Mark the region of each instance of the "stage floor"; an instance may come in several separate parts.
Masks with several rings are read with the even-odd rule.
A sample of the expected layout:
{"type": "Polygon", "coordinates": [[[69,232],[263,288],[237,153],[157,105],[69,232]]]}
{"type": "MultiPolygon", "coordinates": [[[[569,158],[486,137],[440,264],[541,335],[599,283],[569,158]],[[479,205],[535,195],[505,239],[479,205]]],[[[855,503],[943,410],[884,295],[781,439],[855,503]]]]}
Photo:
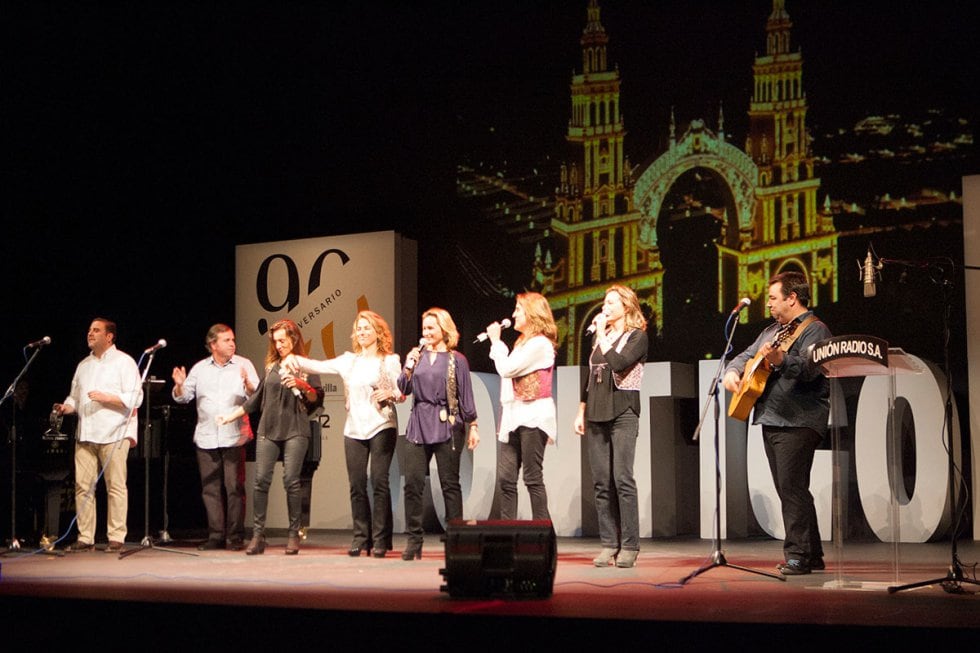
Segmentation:
{"type": "MultiPolygon", "coordinates": [[[[600,547],[595,539],[557,538],[557,568],[551,597],[541,599],[453,598],[444,590],[445,549],[439,535],[428,535],[422,560],[407,562],[399,558],[404,536],[395,537],[396,550],[384,559],[348,557],[349,532],[311,532],[298,556],[283,555],[284,536],[270,536],[270,546],[261,557],[228,551],[198,552],[195,540],[163,542],[124,557],[99,551],[58,556],[26,550],[8,551],[0,560],[0,611],[27,645],[56,630],[81,628],[107,611],[127,623],[135,636],[195,637],[210,633],[220,642],[237,632],[246,640],[278,624],[325,630],[319,637],[346,637],[365,627],[376,641],[401,642],[416,626],[432,631],[420,638],[433,644],[459,631],[491,638],[469,643],[479,649],[505,641],[586,646],[593,631],[608,638],[653,635],[708,645],[708,638],[753,638],[765,632],[766,642],[808,640],[881,642],[885,635],[897,643],[933,639],[975,641],[980,625],[980,586],[969,583],[944,586],[940,583],[889,593],[888,588],[948,577],[953,554],[951,542],[897,546],[875,543],[845,544],[840,561],[831,545],[827,547],[827,571],[780,580],[774,565],[782,560],[781,543],[770,539],[725,541],[718,557],[712,540],[644,540],[636,568],[595,568],[591,561],[600,547]]],[[[975,578],[980,542],[957,543],[957,558],[967,579],[975,578]]]]}

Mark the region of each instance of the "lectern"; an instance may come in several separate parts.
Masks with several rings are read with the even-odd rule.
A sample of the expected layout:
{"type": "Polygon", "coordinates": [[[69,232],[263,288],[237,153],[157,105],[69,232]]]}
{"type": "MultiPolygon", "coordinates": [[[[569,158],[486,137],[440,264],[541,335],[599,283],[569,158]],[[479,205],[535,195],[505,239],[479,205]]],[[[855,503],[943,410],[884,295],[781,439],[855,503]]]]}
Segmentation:
{"type": "MultiPolygon", "coordinates": [[[[889,513],[890,539],[893,545],[892,570],[894,578],[898,577],[898,547],[900,539],[899,504],[894,485],[902,478],[901,451],[901,424],[895,419],[896,395],[896,376],[902,374],[918,374],[925,371],[925,367],[916,359],[908,355],[900,348],[889,347],[885,340],[869,335],[845,335],[829,338],[815,343],[810,353],[811,359],[831,381],[830,406],[831,416],[846,415],[846,406],[839,405],[845,395],[836,384],[838,379],[848,377],[889,376],[890,380],[887,402],[887,466],[892,483],[889,493],[889,513]]],[[[866,589],[868,584],[845,581],[843,575],[843,496],[847,489],[842,487],[843,472],[842,468],[841,423],[832,417],[831,424],[833,481],[832,486],[833,532],[832,536],[835,556],[835,580],[824,584],[827,588],[866,589]]]]}

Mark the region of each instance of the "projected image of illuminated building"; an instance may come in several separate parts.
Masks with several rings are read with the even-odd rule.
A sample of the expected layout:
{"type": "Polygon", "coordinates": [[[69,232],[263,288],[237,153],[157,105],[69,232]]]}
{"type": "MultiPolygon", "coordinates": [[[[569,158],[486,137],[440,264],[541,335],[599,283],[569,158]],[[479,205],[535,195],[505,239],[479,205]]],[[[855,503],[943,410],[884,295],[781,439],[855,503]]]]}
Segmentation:
{"type": "MultiPolygon", "coordinates": [[[[914,342],[913,321],[862,322],[852,302],[864,301],[858,267],[869,249],[898,258],[922,257],[924,244],[934,256],[961,251],[961,175],[975,159],[972,108],[903,104],[901,97],[883,96],[881,81],[858,93],[830,70],[824,24],[793,24],[783,0],[770,0],[768,13],[739,24],[738,52],[759,51],[737,62],[729,43],[704,53],[687,51],[682,33],[675,48],[657,46],[679,28],[660,24],[661,12],[630,10],[627,15],[602,14],[599,0],[587,0],[584,28],[570,24],[566,33],[579,33],[576,63],[560,108],[523,114],[473,132],[473,144],[457,168],[457,191],[462,205],[459,236],[454,242],[458,282],[450,290],[473,300],[473,329],[499,317],[520,290],[537,290],[549,298],[559,327],[559,364],[580,364],[591,342],[585,332],[611,283],[624,283],[636,289],[648,322],[651,359],[686,361],[717,357],[729,311],[745,296],[752,301],[740,314],[741,323],[765,322],[767,281],[773,274],[790,269],[805,273],[813,289],[813,305],[826,320],[857,332],[885,332],[896,342],[914,342]],[[649,42],[623,29],[634,22],[656,36],[649,42]],[[806,78],[799,41],[806,41],[810,59],[806,78]],[[534,116],[538,130],[527,129],[527,115],[534,116]]],[[[905,314],[910,287],[885,285],[896,290],[879,299],[871,314],[905,314]]]]}
{"type": "Polygon", "coordinates": [[[548,296],[561,329],[563,363],[572,364],[580,360],[586,341],[579,338],[601,306],[605,287],[620,282],[636,289],[652,326],[661,332],[666,320],[685,321],[684,306],[693,304],[696,296],[720,313],[746,296],[754,300],[742,321],[764,318],[768,277],[787,268],[803,271],[814,285],[814,304],[836,301],[836,237],[830,215],[819,210],[817,199],[818,186],[806,123],[807,103],[802,84],[802,54],[790,51],[790,21],[781,0],[775,0],[767,25],[766,54],[755,59],[754,90],[749,109],[750,127],[745,152],[726,142],[721,109],[716,133],[701,120],[693,120],[679,139],[672,115],[668,150],[637,175],[623,151],[626,129],[620,107],[620,75],[607,58],[608,37],[602,25],[598,0],[591,0],[582,39],[582,73],[573,76],[571,86],[571,116],[566,137],[575,157],[562,165],[552,224],[555,252],[538,252],[532,274],[538,289],[548,296]],[[708,256],[669,256],[669,247],[697,252],[694,234],[716,245],[708,256]],[[677,281],[668,294],[679,299],[676,316],[665,302],[665,286],[673,265],[677,281]],[[715,296],[705,296],[708,286],[715,296]]]}

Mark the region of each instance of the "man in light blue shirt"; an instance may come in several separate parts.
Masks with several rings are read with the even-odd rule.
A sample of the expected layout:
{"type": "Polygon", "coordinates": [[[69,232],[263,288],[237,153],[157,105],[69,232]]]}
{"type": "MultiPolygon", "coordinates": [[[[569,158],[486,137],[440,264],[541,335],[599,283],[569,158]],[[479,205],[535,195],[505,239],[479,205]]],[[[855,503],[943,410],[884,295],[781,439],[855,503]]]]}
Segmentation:
{"type": "Polygon", "coordinates": [[[195,364],[188,374],[183,367],[175,367],[172,376],[174,384],[172,395],[177,403],[188,403],[196,398],[198,418],[194,436],[202,487],[202,497],[208,518],[208,540],[199,546],[200,550],[230,549],[239,551],[244,547],[245,481],[245,445],[254,437],[248,415],[230,423],[219,425],[215,418],[243,404],[260,382],[252,362],[236,354],[235,336],[231,327],[221,323],[211,326],[206,337],[206,346],[212,355],[195,364]]]}

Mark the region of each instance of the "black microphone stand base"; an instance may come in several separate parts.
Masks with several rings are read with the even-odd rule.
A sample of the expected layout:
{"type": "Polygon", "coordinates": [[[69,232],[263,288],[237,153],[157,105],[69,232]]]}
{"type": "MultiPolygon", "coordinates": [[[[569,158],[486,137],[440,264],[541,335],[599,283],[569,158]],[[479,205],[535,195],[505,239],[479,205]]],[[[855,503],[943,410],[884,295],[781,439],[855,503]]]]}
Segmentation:
{"type": "MultiPolygon", "coordinates": [[[[937,278],[933,276],[931,281],[941,285],[943,301],[943,349],[944,361],[943,366],[946,376],[946,385],[943,426],[944,440],[947,444],[947,490],[951,516],[959,514],[956,478],[956,467],[954,457],[953,416],[953,388],[949,349],[950,333],[950,316],[952,305],[952,283],[946,278],[937,278]]],[[[950,528],[950,564],[945,577],[888,587],[887,592],[891,594],[904,590],[938,584],[946,593],[957,594],[968,593],[962,588],[963,583],[980,587],[980,581],[965,577],[957,552],[957,538],[959,531],[955,522],[950,528]]],[[[946,270],[939,265],[938,270],[945,276],[946,270]]],[[[968,496],[969,488],[964,484],[964,493],[968,496]]],[[[929,268],[935,272],[936,268],[929,268]]]]}
{"type": "Polygon", "coordinates": [[[954,560],[949,568],[947,575],[945,577],[922,581],[904,585],[887,587],[887,592],[890,594],[905,590],[932,585],[940,585],[945,592],[955,594],[962,594],[967,593],[962,587],[963,583],[980,586],[980,582],[969,578],[966,578],[958,562],[954,560]]]}
{"type": "Polygon", "coordinates": [[[729,563],[721,550],[716,550],[711,557],[711,562],[696,570],[684,578],[679,581],[681,585],[685,584],[689,581],[701,574],[718,567],[727,567],[776,579],[782,581],[786,582],[786,577],[780,574],[771,573],[729,563]]]}
{"type": "Polygon", "coordinates": [[[34,553],[39,553],[45,555],[59,557],[64,557],[66,553],[64,550],[57,549],[44,547],[43,548],[37,549],[34,553]]]}
{"type": "Polygon", "coordinates": [[[191,556],[198,556],[198,554],[194,552],[168,548],[156,546],[152,538],[144,537],[139,546],[119,552],[119,560],[144,550],[154,550],[191,556]]]}

